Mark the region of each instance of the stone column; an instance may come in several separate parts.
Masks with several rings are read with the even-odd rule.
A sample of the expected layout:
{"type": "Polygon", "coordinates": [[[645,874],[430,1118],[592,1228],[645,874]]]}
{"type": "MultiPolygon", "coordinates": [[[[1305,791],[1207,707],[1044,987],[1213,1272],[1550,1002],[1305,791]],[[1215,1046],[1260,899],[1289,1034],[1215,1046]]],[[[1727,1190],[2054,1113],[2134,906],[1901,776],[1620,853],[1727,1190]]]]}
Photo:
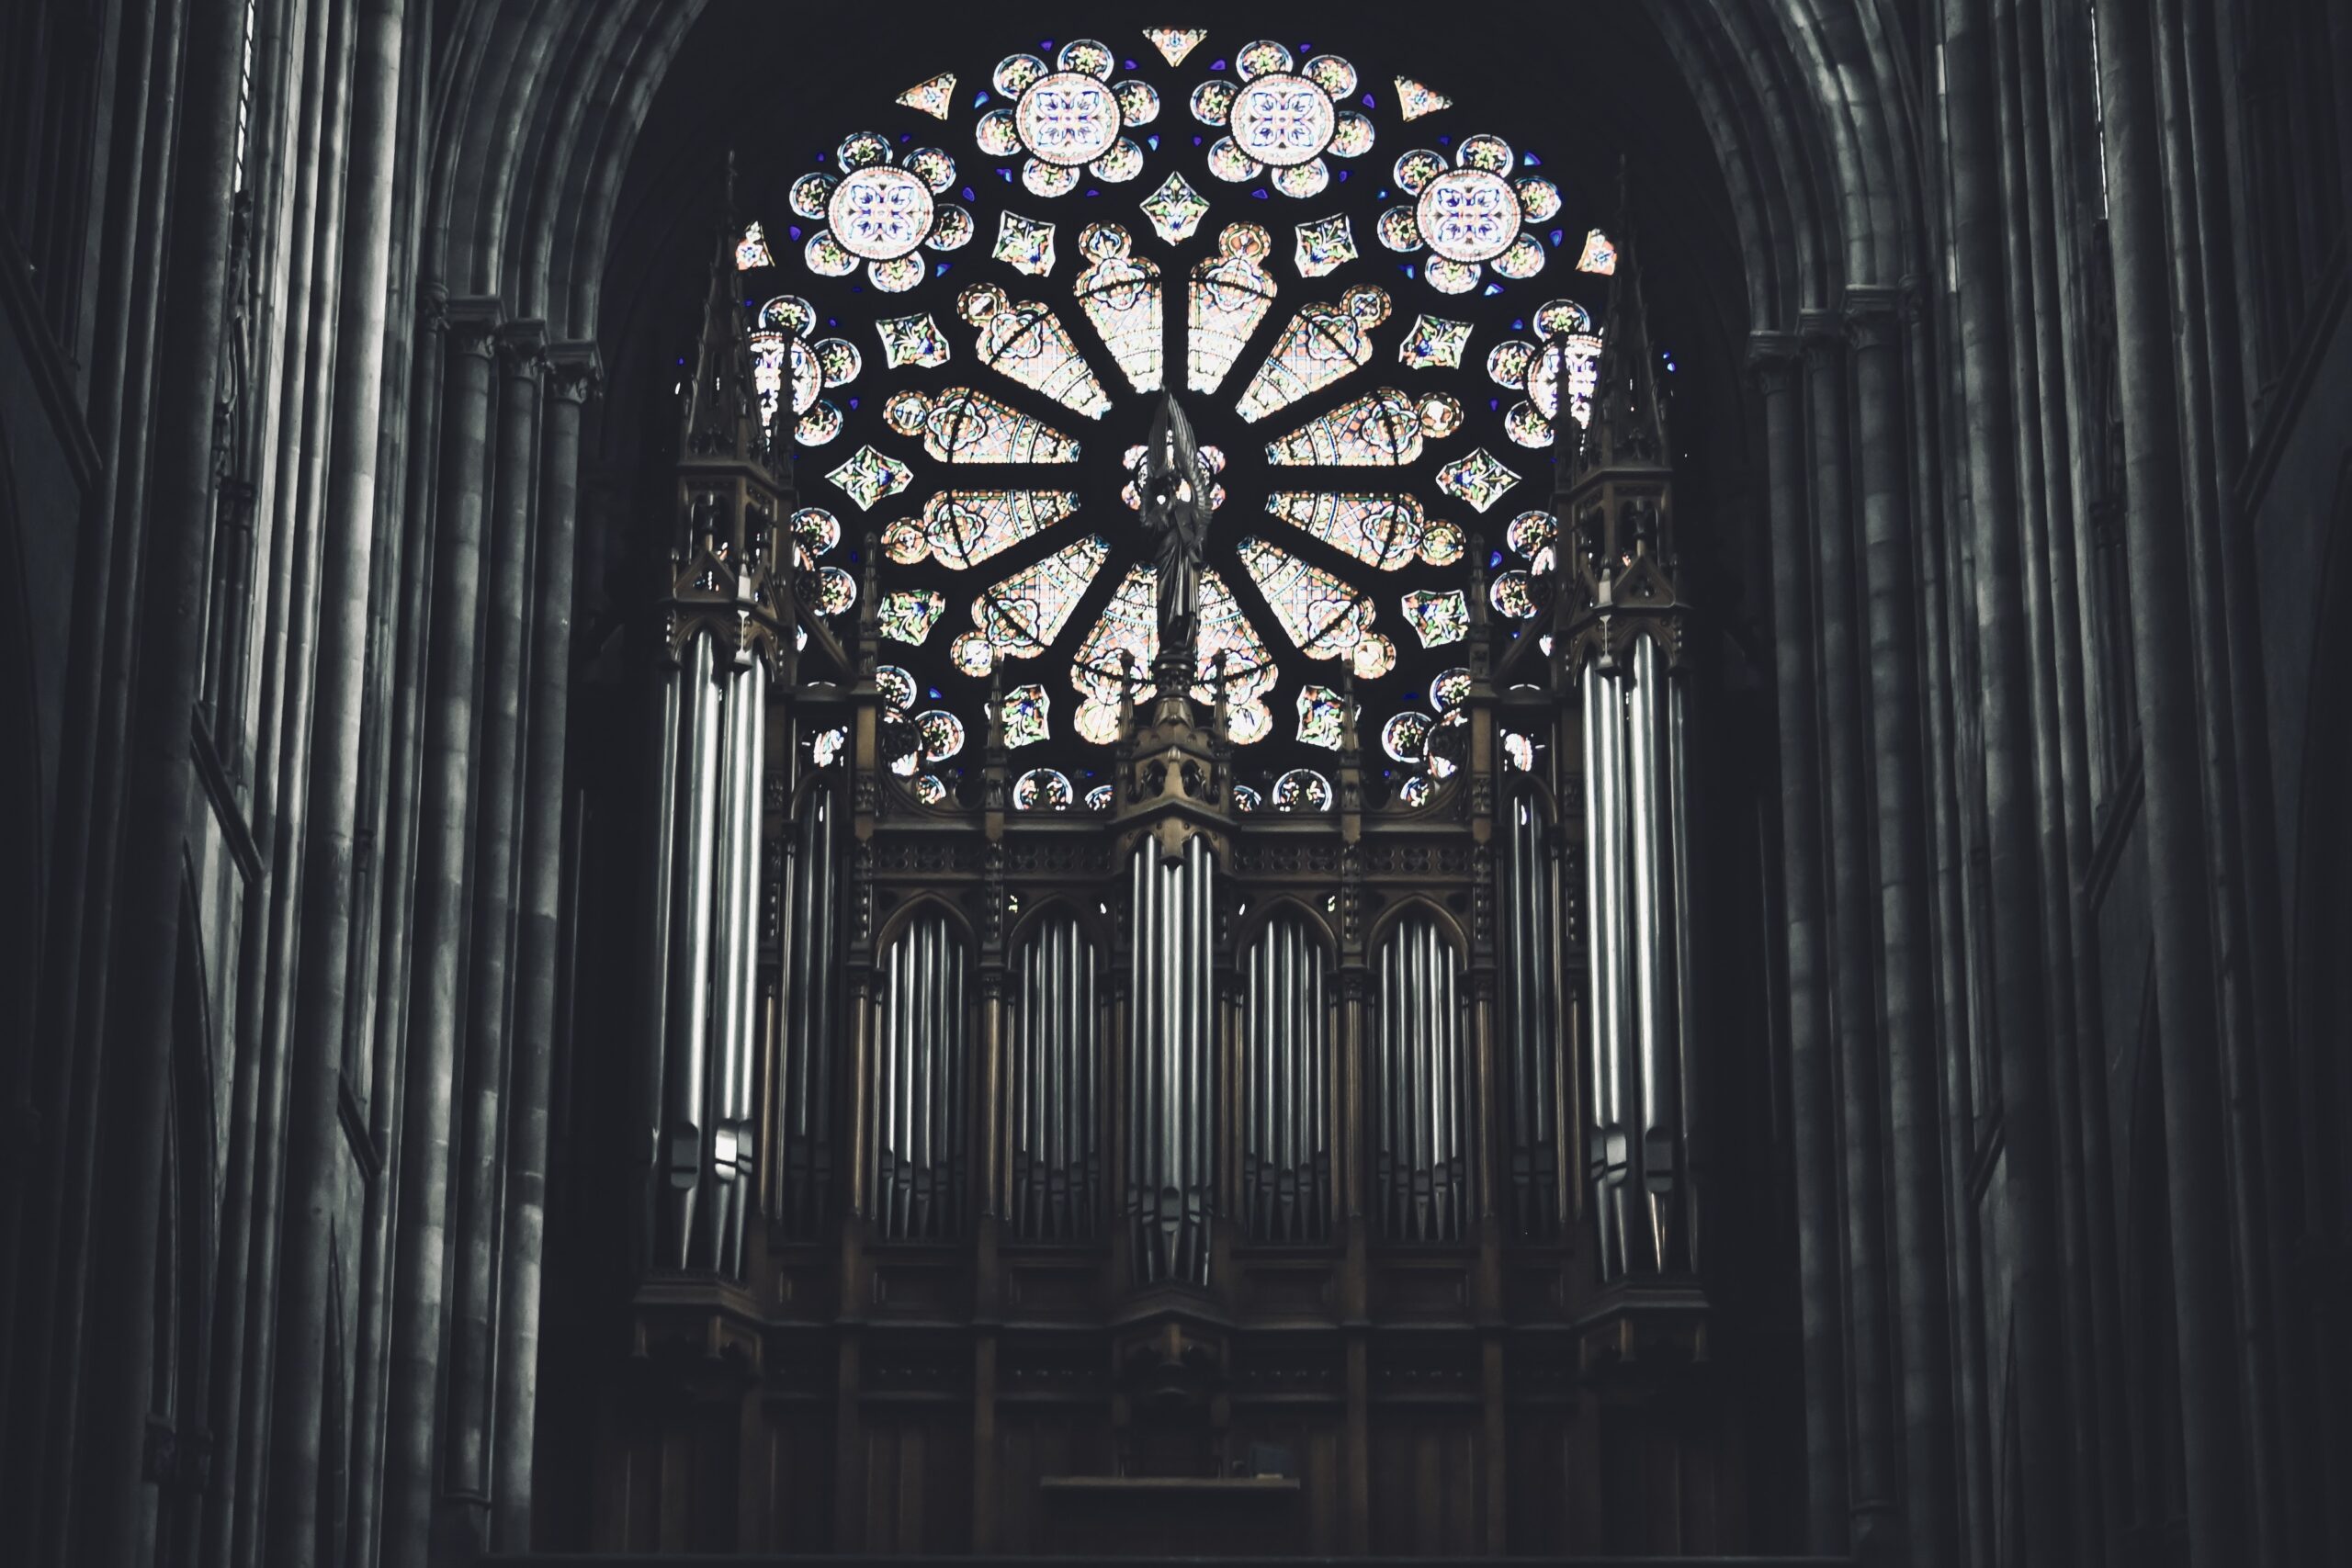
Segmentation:
{"type": "Polygon", "coordinates": [[[575,342],[550,346],[543,417],[521,875],[522,897],[515,970],[513,1060],[495,1406],[492,1545],[497,1551],[521,1551],[530,1545],[531,1490],[551,1076],[558,998],[569,677],[582,410],[601,374],[595,344],[575,342]]]}
{"type": "Polygon", "coordinates": [[[1750,360],[1760,388],[1765,412],[1780,748],[1784,911],[1807,1442],[1808,1547],[1816,1552],[1843,1553],[1847,1544],[1847,1438],[1844,1352],[1830,1037],[1823,976],[1820,788],[1813,666],[1812,547],[1805,513],[1804,426],[1797,389],[1797,341],[1788,333],[1758,333],[1751,340],[1750,360]]]}
{"type": "Polygon", "coordinates": [[[1905,1533],[1912,1568],[1941,1568],[1959,1560],[1952,1482],[1951,1369],[1937,1045],[1927,902],[1926,841],[1914,593],[1917,592],[1903,421],[1905,397],[1894,290],[1852,288],[1846,297],[1856,396],[1879,873],[1878,924],[1883,979],[1903,1444],[1905,1533]]]}
{"type": "Polygon", "coordinates": [[[2222,1146],[2207,830],[2199,774],[2199,723],[2177,398],[2173,378],[2173,321],[2154,75],[2154,25],[2148,0],[2111,0],[2098,15],[2109,192],[2127,494],[2125,531],[2132,585],[2132,642],[2143,741],[2143,817],[2152,915],[2190,1561],[2201,1566],[2237,1561],[2244,1549],[2243,1432],[2236,1358],[2225,1351],[2240,1330],[2231,1308],[2232,1251],[2222,1146]]]}
{"type": "Polygon", "coordinates": [[[1945,21],[1945,45],[1962,434],[1974,577],[1962,591],[1962,604],[1973,598],[1979,648],[1978,704],[1990,890],[1991,1025],[1997,1050],[2003,1170],[2013,1224],[2009,1280],[2026,1561],[2038,1567],[2067,1561],[2073,1469],[2059,1303],[2055,1121],[2051,1104],[2050,986],[2045,962],[2024,576],[2007,322],[2003,234],[2026,220],[2003,201],[1990,0],[1952,0],[1945,21]]]}
{"type": "Polygon", "coordinates": [[[458,1022],[458,978],[467,917],[467,834],[471,790],[471,740],[485,504],[492,354],[500,313],[494,299],[452,299],[447,315],[436,540],[417,865],[409,1057],[404,1103],[381,1559],[388,1568],[422,1568],[427,1554],[435,1497],[434,1459],[442,1321],[453,1074],[458,1022]]]}
{"type": "Polygon", "coordinates": [[[458,1183],[446,1421],[446,1486],[453,1501],[465,1507],[470,1537],[486,1545],[500,1218],[515,842],[530,556],[537,475],[544,322],[508,322],[498,333],[500,372],[494,518],[482,549],[488,567],[481,659],[471,894],[463,1075],[463,1138],[453,1178],[458,1183]]]}
{"type": "Polygon", "coordinates": [[[338,1108],[354,905],[361,729],[366,694],[386,326],[404,0],[368,0],[356,20],[351,145],[334,380],[310,760],[299,976],[295,987],[287,1141],[286,1242],[278,1308],[278,1356],[285,1374],[276,1378],[271,1431],[268,1538],[273,1563],[307,1564],[317,1554],[322,1401],[329,1378],[329,1275],[342,1200],[341,1168],[349,1156],[338,1108]]]}
{"type": "Polygon", "coordinates": [[[198,690],[213,485],[211,443],[227,260],[233,104],[243,41],[243,8],[229,0],[193,0],[188,8],[181,137],[172,177],[175,222],[164,288],[150,518],[140,577],[137,670],[131,691],[108,1014],[97,1078],[100,1123],[114,1152],[95,1171],[92,1212],[107,1217],[115,1244],[95,1247],[88,1287],[94,1319],[86,1342],[99,1348],[83,1388],[85,1409],[75,1464],[74,1562],[132,1568],[144,1529],[145,1453],[153,1352],[153,1326],[164,1138],[182,904],[183,847],[192,785],[191,718],[198,690]]]}
{"type": "MultiPolygon", "coordinates": [[[[1869,791],[1863,770],[1867,726],[1858,649],[1844,326],[1831,312],[1805,312],[1803,344],[1812,479],[1813,554],[1819,587],[1815,624],[1818,628],[1820,714],[1826,764],[1823,795],[1831,827],[1825,836],[1828,864],[1831,1008],[1838,1067],[1837,1120],[1845,1228],[1845,1286],[1852,1449],[1849,1453],[1849,1536],[1856,1555],[1871,1561],[1886,1550],[1895,1506],[1894,1452],[1887,1312],[1878,1027],[1869,842],[1862,826],[1871,818],[1869,791]]],[[[1782,627],[1782,646],[1798,627],[1782,627]]]]}

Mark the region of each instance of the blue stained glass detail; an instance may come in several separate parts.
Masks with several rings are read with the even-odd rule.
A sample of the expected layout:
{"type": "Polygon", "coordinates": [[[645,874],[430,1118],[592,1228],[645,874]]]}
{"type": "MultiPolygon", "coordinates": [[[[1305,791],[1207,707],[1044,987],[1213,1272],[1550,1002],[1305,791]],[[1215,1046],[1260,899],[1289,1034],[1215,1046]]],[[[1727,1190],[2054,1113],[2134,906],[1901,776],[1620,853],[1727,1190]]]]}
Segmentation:
{"type": "Polygon", "coordinates": [[[1003,166],[1000,166],[996,171],[1005,182],[1010,183],[1013,177],[1012,168],[1003,166]]]}
{"type": "Polygon", "coordinates": [[[935,264],[934,272],[934,276],[944,276],[949,269],[952,264],[944,263],[935,264]]]}
{"type": "Polygon", "coordinates": [[[1261,187],[1251,191],[1252,197],[1257,199],[1265,200],[1270,198],[1270,194],[1267,189],[1261,187]]]}
{"type": "Polygon", "coordinates": [[[990,100],[990,94],[984,89],[977,93],[974,99],[973,107],[977,108],[987,105],[990,100]]]}
{"type": "Polygon", "coordinates": [[[803,234],[800,225],[788,225],[789,237],[796,242],[802,240],[803,234]]]}
{"type": "Polygon", "coordinates": [[[1451,146],[1453,143],[1453,138],[1449,135],[1441,135],[1438,139],[1441,145],[1451,146]]]}
{"type": "Polygon", "coordinates": [[[1542,160],[1531,152],[1521,153],[1524,165],[1532,167],[1542,166],[1542,160]]]}
{"type": "Polygon", "coordinates": [[[1371,93],[1366,93],[1362,96],[1362,102],[1365,107],[1376,107],[1374,97],[1371,93]]]}
{"type": "Polygon", "coordinates": [[[1212,72],[1221,72],[1227,69],[1227,62],[1222,58],[1211,62],[1210,68],[1212,72]]]}
{"type": "Polygon", "coordinates": [[[1138,68],[1136,60],[1129,59],[1123,62],[1123,69],[1132,72],[1138,68]]]}
{"type": "Polygon", "coordinates": [[[1146,139],[1147,144],[1152,151],[1158,151],[1159,144],[1159,140],[1157,133],[1149,133],[1146,139]]]}
{"type": "Polygon", "coordinates": [[[1193,144],[1197,147],[1203,145],[1204,140],[1202,136],[1196,135],[1193,138],[1193,144]]]}
{"type": "Polygon", "coordinates": [[[1565,243],[1564,230],[1555,229],[1550,231],[1550,241],[1555,247],[1561,245],[1565,243]]]}
{"type": "Polygon", "coordinates": [[[1501,285],[1490,283],[1485,287],[1484,293],[1488,296],[1499,295],[1503,290],[1501,285]]]}
{"type": "Polygon", "coordinates": [[[967,201],[972,201],[977,199],[973,187],[967,186],[961,187],[961,196],[967,201]]]}

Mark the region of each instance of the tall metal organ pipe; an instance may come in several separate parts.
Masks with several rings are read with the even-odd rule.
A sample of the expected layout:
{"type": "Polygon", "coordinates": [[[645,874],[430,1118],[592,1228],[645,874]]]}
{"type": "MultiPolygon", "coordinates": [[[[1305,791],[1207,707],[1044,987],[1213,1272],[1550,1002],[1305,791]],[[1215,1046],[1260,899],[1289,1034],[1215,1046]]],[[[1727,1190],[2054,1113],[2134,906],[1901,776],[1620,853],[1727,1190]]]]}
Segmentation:
{"type": "Polygon", "coordinates": [[[836,913],[838,857],[833,790],[821,784],[808,794],[788,843],[779,936],[784,972],[775,1112],[777,1145],[770,1156],[769,1211],[788,1236],[816,1237],[831,1210],[833,1170],[834,1058],[842,1039],[836,913]]]}
{"type": "Polygon", "coordinates": [[[969,1172],[966,1083],[969,1057],[964,950],[944,915],[924,912],[909,923],[888,949],[875,1039],[874,1090],[871,1104],[873,1226],[877,1237],[897,1240],[949,1240],[959,1235],[966,1215],[969,1172]]]}
{"type": "Polygon", "coordinates": [[[1436,921],[1426,915],[1409,914],[1388,933],[1380,949],[1377,972],[1378,1018],[1374,1036],[1377,1138],[1374,1155],[1374,1212],[1380,1234],[1389,1241],[1456,1243],[1466,1236],[1473,1208],[1468,1187],[1472,1168],[1471,1090],[1456,953],[1436,921]]]}
{"type": "Polygon", "coordinates": [[[1096,1037],[1095,964],[1092,945],[1073,917],[1057,914],[1042,921],[1023,947],[1008,1101],[1012,1150],[1012,1222],[1014,1235],[1028,1240],[1084,1242],[1094,1235],[1100,1206],[1100,1156],[1091,1072],[1096,1037]]]}
{"type": "Polygon", "coordinates": [[[1680,692],[1655,639],[1641,634],[1613,670],[1590,661],[1583,671],[1592,1015],[1590,1068],[1593,1089],[1588,1174],[1594,1194],[1603,1278],[1688,1271],[1697,1266],[1695,1209],[1690,1184],[1690,1107],[1686,1031],[1689,950],[1680,692]]]}
{"type": "Polygon", "coordinates": [[[1196,834],[1186,840],[1177,865],[1161,865],[1159,843],[1148,838],[1135,849],[1132,912],[1133,1003],[1130,1013],[1129,1141],[1126,1205],[1131,1223],[1135,1268],[1139,1282],[1207,1284],[1216,1071],[1211,976],[1215,861],[1205,839],[1196,834]]]}
{"type": "Polygon", "coordinates": [[[1501,1054],[1509,1159],[1506,1198],[1510,1221],[1518,1235],[1535,1237],[1555,1235],[1561,1220],[1561,1154],[1557,1111],[1560,1045],[1555,966],[1557,954],[1549,822],[1532,793],[1522,791],[1510,801],[1502,860],[1504,1048],[1501,1054]]]}
{"type": "Polygon", "coordinates": [[[1303,920],[1287,913],[1272,919],[1253,942],[1245,963],[1244,1055],[1246,1066],[1242,1174],[1244,1214],[1253,1241],[1317,1242],[1329,1235],[1332,1186],[1329,1060],[1331,1034],[1326,954],[1303,920]]]}
{"type": "Polygon", "coordinates": [[[707,631],[692,636],[664,701],[664,732],[674,730],[674,744],[661,794],[668,849],[655,865],[668,956],[661,970],[665,995],[662,1040],[650,1045],[649,1075],[659,1077],[661,1179],[656,1217],[659,1266],[739,1273],[754,1151],[752,1083],[755,1066],[760,818],[767,671],[755,656],[736,663],[707,631]]]}

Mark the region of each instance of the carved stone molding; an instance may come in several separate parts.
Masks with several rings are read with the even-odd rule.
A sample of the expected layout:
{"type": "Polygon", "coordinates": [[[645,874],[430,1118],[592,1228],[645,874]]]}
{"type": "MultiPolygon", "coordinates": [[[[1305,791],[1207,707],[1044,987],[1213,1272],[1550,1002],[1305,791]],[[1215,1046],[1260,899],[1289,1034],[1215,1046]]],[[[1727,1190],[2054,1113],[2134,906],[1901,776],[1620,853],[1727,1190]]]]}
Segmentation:
{"type": "Polygon", "coordinates": [[[503,319],[499,301],[493,297],[473,296],[447,299],[442,313],[448,354],[489,361],[496,351],[498,332],[503,319]]]}

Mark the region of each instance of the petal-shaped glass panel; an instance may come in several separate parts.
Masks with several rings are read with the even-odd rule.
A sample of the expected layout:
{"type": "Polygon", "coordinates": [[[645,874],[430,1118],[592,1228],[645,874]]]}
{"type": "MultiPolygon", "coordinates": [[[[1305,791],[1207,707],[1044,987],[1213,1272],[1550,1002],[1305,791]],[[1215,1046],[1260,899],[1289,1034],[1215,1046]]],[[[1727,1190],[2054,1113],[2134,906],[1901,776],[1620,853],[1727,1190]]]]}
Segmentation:
{"type": "Polygon", "coordinates": [[[1263,265],[1272,244],[1267,230],[1251,222],[1228,225],[1218,237],[1218,254],[1194,267],[1190,283],[1188,323],[1189,388],[1195,391],[1216,392],[1234,366],[1276,297],[1276,285],[1263,265]]]}
{"type": "Polygon", "coordinates": [[[1238,410],[1244,420],[1253,422],[1336,382],[1370,360],[1373,351],[1371,330],[1386,319],[1390,306],[1388,294],[1375,286],[1359,285],[1346,290],[1338,303],[1309,302],[1299,310],[1239,400],[1238,410]]]}
{"type": "Polygon", "coordinates": [[[1090,418],[1100,418],[1110,410],[1110,400],[1061,321],[1046,304],[1035,301],[1014,302],[995,284],[978,284],[966,289],[958,299],[959,311],[977,330],[977,350],[983,364],[1090,418]]]}

